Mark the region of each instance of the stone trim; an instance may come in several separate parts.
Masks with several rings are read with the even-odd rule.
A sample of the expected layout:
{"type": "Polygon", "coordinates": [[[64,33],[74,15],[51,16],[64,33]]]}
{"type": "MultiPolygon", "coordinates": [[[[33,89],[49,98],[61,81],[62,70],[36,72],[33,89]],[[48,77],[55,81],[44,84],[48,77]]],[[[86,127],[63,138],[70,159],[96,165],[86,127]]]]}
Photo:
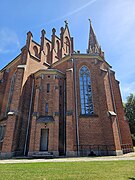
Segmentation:
{"type": "Polygon", "coordinates": [[[26,69],[26,65],[18,65],[17,68],[22,69],[26,69]]]}
{"type": "Polygon", "coordinates": [[[8,116],[18,115],[17,114],[17,112],[11,111],[9,113],[8,111],[8,116]]]}

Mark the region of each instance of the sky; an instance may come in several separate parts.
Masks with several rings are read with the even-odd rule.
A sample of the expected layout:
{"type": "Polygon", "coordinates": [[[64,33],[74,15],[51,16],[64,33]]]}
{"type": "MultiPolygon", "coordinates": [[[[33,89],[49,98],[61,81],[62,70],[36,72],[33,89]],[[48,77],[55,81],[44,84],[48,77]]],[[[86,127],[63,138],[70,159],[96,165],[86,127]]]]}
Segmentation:
{"type": "Polygon", "coordinates": [[[59,37],[61,27],[64,26],[64,21],[67,20],[69,24],[70,33],[74,38],[74,49],[79,50],[83,53],[85,53],[88,45],[89,25],[88,19],[90,18],[99,43],[102,49],[105,53],[105,58],[108,63],[112,66],[112,68],[116,73],[116,79],[120,81],[120,87],[123,101],[125,101],[127,96],[131,93],[135,93],[135,0],[66,0],[68,1],[58,0],[57,1],[51,0],[47,1],[43,0],[33,0],[29,1],[27,0],[1,0],[0,5],[0,69],[1,69],[17,56],[21,52],[21,48],[25,45],[26,41],[26,35],[28,31],[32,32],[34,40],[40,43],[41,30],[45,29],[47,38],[51,39],[52,28],[56,27],[56,33],[59,37]]]}

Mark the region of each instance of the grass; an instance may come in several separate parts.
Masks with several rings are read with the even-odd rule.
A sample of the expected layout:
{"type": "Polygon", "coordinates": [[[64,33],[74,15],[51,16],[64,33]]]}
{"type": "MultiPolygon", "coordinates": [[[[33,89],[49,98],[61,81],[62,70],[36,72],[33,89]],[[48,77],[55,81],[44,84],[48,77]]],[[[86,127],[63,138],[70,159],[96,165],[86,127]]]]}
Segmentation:
{"type": "Polygon", "coordinates": [[[135,161],[99,161],[95,162],[58,162],[32,163],[28,163],[22,164],[24,163],[16,164],[0,164],[0,180],[52,180],[67,179],[72,180],[86,180],[126,180],[124,179],[131,180],[135,180],[135,161]]]}

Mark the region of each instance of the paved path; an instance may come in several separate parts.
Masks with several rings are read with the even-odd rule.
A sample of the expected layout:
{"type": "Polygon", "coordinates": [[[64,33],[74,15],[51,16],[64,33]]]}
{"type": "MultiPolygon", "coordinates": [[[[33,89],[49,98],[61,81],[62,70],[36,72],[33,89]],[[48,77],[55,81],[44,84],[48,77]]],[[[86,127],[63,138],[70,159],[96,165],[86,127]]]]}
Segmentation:
{"type": "Polygon", "coordinates": [[[84,161],[82,162],[95,161],[111,161],[126,160],[135,160],[135,152],[131,153],[129,153],[124,155],[118,156],[114,156],[98,157],[82,157],[66,158],[62,158],[46,159],[12,159],[4,160],[0,160],[0,164],[15,163],[27,163],[42,162],[80,162],[84,161]]]}

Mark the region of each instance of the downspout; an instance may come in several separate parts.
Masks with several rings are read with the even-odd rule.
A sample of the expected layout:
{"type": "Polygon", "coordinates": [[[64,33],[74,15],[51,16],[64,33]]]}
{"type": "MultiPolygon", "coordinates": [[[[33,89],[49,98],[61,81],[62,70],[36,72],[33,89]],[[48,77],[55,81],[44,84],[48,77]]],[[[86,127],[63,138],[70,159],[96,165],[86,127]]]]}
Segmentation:
{"type": "Polygon", "coordinates": [[[64,78],[64,155],[66,155],[66,78],[64,78]]]}
{"type": "Polygon", "coordinates": [[[74,75],[74,79],[73,77],[74,81],[74,90],[75,104],[75,112],[76,126],[76,137],[77,151],[77,153],[78,157],[80,153],[79,152],[79,131],[78,116],[78,108],[77,95],[76,80],[76,59],[73,59],[73,64],[74,70],[73,68],[74,75]]]}
{"type": "Polygon", "coordinates": [[[115,101],[114,96],[113,90],[111,77],[110,73],[110,69],[109,68],[108,74],[110,87],[112,99],[114,112],[116,113],[116,120],[118,131],[119,136],[120,140],[120,144],[122,144],[122,140],[121,136],[120,129],[118,121],[117,113],[115,101]]]}
{"type": "Polygon", "coordinates": [[[34,88],[34,79],[33,77],[32,84],[31,94],[30,101],[30,105],[29,109],[28,120],[26,132],[25,142],[24,151],[24,157],[26,155],[27,145],[28,141],[28,137],[30,124],[31,115],[32,105],[33,96],[34,88]]]}

